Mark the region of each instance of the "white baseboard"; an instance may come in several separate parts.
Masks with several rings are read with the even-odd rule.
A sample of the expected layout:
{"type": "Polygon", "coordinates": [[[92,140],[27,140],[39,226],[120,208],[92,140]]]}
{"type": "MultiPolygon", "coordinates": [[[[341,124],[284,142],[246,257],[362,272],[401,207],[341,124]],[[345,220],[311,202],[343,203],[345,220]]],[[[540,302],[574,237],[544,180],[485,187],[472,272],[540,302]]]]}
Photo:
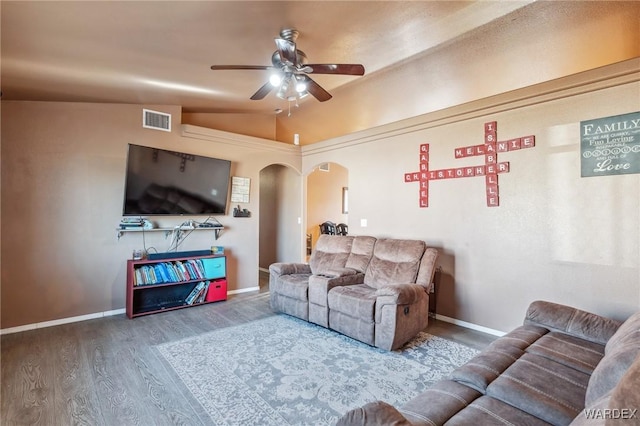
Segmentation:
{"type": "MultiPolygon", "coordinates": [[[[0,329],[0,335],[4,335],[65,324],[116,315],[125,314],[125,308],[84,315],[37,323],[3,329],[0,329]]],[[[500,337],[507,333],[501,331],[441,315],[436,313],[435,318],[441,321],[451,323],[463,327],[500,337]]],[[[260,286],[228,291],[229,295],[251,292],[260,290],[260,286]]]]}
{"type": "Polygon", "coordinates": [[[84,315],[60,319],[14,327],[4,329],[0,329],[0,335],[2,335],[43,328],[76,322],[122,314],[126,313],[124,308],[120,309],[107,311],[84,315]]]}
{"type": "Polygon", "coordinates": [[[243,293],[255,291],[259,291],[261,287],[257,286],[255,287],[253,287],[240,289],[228,291],[227,295],[228,294],[230,295],[243,293]]]}
{"type": "Polygon", "coordinates": [[[463,321],[445,316],[437,314],[435,316],[436,319],[441,321],[451,323],[463,327],[495,336],[500,337],[504,336],[506,333],[501,331],[489,328],[475,324],[463,321]]]}
{"type": "MultiPolygon", "coordinates": [[[[3,329],[0,329],[0,335],[3,335],[32,330],[36,329],[50,327],[65,324],[106,317],[125,313],[125,309],[120,309],[107,311],[84,315],[60,319],[25,325],[3,329]]],[[[243,289],[229,291],[228,294],[237,294],[255,291],[260,291],[260,286],[243,289]]]]}

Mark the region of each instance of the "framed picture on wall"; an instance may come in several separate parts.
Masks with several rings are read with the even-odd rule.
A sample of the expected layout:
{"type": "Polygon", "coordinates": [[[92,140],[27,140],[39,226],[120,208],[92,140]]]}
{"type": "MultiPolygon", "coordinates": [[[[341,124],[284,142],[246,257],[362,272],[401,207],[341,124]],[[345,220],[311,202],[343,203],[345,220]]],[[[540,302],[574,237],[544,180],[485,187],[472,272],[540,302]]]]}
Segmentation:
{"type": "Polygon", "coordinates": [[[348,214],[348,187],[343,187],[342,190],[342,213],[344,214],[348,214]]]}

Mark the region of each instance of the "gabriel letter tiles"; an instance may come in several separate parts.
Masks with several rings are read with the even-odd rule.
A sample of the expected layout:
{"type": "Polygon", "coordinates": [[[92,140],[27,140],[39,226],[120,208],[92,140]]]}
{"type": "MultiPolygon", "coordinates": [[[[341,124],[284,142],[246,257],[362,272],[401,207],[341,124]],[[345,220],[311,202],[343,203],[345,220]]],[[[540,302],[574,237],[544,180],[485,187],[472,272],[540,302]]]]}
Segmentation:
{"type": "Polygon", "coordinates": [[[498,174],[508,173],[510,169],[509,162],[498,162],[498,154],[506,152],[535,147],[535,135],[528,136],[502,141],[497,141],[497,121],[485,123],[484,128],[484,144],[454,148],[454,155],[456,159],[475,156],[484,156],[484,164],[455,168],[429,170],[429,144],[421,144],[419,156],[419,172],[404,173],[404,182],[419,182],[419,207],[426,208],[429,204],[429,182],[442,179],[477,177],[485,177],[485,193],[488,207],[495,207],[499,206],[498,174]]]}

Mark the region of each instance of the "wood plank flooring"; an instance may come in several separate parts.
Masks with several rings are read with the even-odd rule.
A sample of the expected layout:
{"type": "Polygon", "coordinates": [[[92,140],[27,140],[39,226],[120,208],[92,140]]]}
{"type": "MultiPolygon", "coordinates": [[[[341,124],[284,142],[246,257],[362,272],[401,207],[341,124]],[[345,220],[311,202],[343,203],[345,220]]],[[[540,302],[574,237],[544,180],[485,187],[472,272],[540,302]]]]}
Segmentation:
{"type": "MultiPolygon", "coordinates": [[[[211,421],[199,405],[181,383],[176,383],[156,352],[155,345],[266,317],[272,314],[267,303],[251,303],[268,291],[268,275],[261,272],[261,291],[231,296],[227,301],[137,318],[130,320],[121,315],[1,336],[1,383],[0,424],[4,426],[15,425],[89,425],[93,426],[166,425],[211,425],[211,421]]],[[[428,332],[481,350],[496,337],[431,319],[428,332]]]]}

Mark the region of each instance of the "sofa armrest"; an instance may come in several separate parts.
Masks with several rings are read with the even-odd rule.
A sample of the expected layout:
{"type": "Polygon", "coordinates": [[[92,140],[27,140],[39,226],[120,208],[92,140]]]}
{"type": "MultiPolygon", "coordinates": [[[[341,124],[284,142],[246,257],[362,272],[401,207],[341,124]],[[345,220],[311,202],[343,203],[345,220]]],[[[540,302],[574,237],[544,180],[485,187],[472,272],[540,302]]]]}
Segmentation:
{"type": "Polygon", "coordinates": [[[300,263],[274,263],[269,266],[270,275],[271,274],[278,276],[283,275],[298,274],[302,274],[311,273],[311,269],[308,264],[300,263]]]}
{"type": "Polygon", "coordinates": [[[416,302],[421,298],[423,294],[426,294],[426,290],[423,286],[416,284],[400,284],[396,285],[386,286],[379,289],[375,292],[376,297],[384,297],[383,304],[392,304],[399,305],[412,304],[416,302]]]}
{"type": "Polygon", "coordinates": [[[541,326],[554,331],[558,331],[581,338],[586,340],[604,345],[613,335],[621,324],[620,322],[568,306],[545,301],[535,301],[530,304],[525,317],[524,324],[529,324],[541,326]]]}
{"type": "Polygon", "coordinates": [[[377,426],[381,425],[398,426],[410,426],[412,423],[407,420],[396,408],[382,401],[368,403],[361,407],[350,410],[341,417],[336,424],[336,426],[377,426]]]}

